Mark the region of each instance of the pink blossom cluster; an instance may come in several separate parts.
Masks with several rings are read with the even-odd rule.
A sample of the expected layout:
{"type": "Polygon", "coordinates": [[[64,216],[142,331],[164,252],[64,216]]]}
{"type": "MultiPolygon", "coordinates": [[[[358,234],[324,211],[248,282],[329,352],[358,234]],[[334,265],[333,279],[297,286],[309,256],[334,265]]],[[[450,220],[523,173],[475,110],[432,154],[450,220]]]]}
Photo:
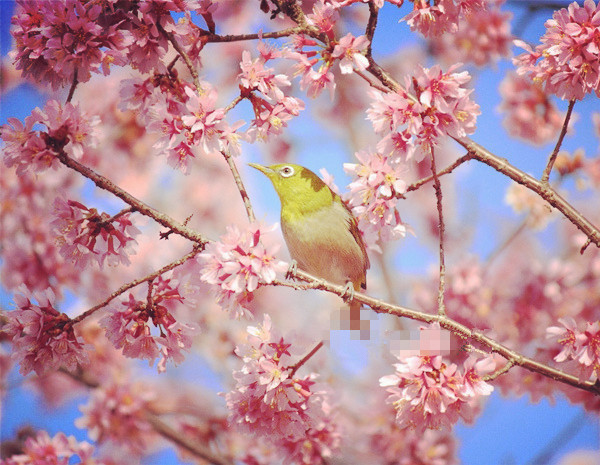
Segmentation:
{"type": "Polygon", "coordinates": [[[396,411],[396,421],[401,428],[409,427],[418,430],[447,428],[451,427],[461,418],[468,422],[472,421],[474,405],[480,398],[491,394],[493,387],[481,378],[486,374],[492,372],[495,367],[495,363],[491,356],[478,360],[473,357],[467,358],[463,365],[463,372],[459,371],[457,365],[444,362],[441,355],[435,356],[416,356],[400,359],[400,363],[395,364],[396,373],[380,378],[380,385],[386,388],[390,394],[388,401],[393,404],[396,411]]]}
{"type": "Polygon", "coordinates": [[[189,351],[192,344],[192,336],[195,331],[194,327],[176,320],[173,314],[177,303],[182,303],[183,299],[179,292],[177,284],[170,279],[165,279],[161,275],[153,285],[146,301],[137,300],[131,293],[129,299],[121,304],[125,308],[120,310],[113,309],[110,314],[100,320],[100,325],[106,329],[106,336],[117,349],[122,349],[125,357],[146,359],[151,364],[161,355],[157,370],[164,372],[166,368],[166,363],[169,359],[177,363],[183,362],[184,358],[182,351],[189,351]]]}
{"type": "Polygon", "coordinates": [[[367,111],[368,119],[372,122],[375,132],[383,136],[377,146],[378,151],[389,156],[400,156],[407,159],[414,158],[418,161],[424,158],[425,153],[436,145],[439,138],[446,135],[459,138],[474,132],[476,117],[480,113],[478,105],[470,99],[471,91],[463,86],[471,79],[467,71],[457,73],[453,72],[454,66],[444,73],[437,65],[429,69],[420,67],[414,76],[405,78],[405,90],[385,94],[378,91],[371,91],[372,105],[367,111]]]}
{"type": "MultiPolygon", "coordinates": [[[[23,74],[39,82],[49,82],[54,89],[71,84],[76,80],[80,82],[87,82],[93,73],[109,74],[111,64],[122,66],[128,64],[144,73],[154,70],[163,73],[167,70],[162,60],[169,48],[167,34],[178,30],[171,13],[195,11],[207,18],[211,9],[198,0],[150,0],[132,3],[124,7],[113,1],[101,3],[83,0],[61,0],[42,2],[19,0],[17,13],[12,20],[12,33],[16,43],[16,51],[13,55],[17,68],[23,70],[23,74]]],[[[187,23],[183,24],[181,32],[189,51],[198,53],[198,39],[187,23]]]]}
{"type": "Polygon", "coordinates": [[[81,465],[102,465],[102,462],[92,458],[94,447],[85,441],[79,443],[73,435],[68,437],[63,433],[58,433],[52,437],[45,431],[39,431],[35,436],[29,437],[25,440],[23,453],[13,455],[0,462],[3,465],[64,465],[70,463],[76,463],[72,461],[77,458],[77,463],[81,465]]]}
{"type": "Polygon", "coordinates": [[[550,142],[556,138],[563,124],[564,113],[558,110],[556,106],[544,91],[540,83],[514,73],[509,73],[500,84],[500,93],[503,99],[498,109],[506,114],[503,123],[507,131],[513,136],[524,140],[536,145],[540,145],[550,142]]]}
{"type": "Polygon", "coordinates": [[[574,1],[567,8],[556,11],[551,19],[545,22],[546,32],[541,38],[541,43],[534,50],[522,40],[514,40],[515,44],[526,51],[513,60],[518,67],[517,72],[522,75],[526,75],[536,82],[542,84],[545,92],[569,100],[576,99],[580,100],[588,93],[594,92],[600,97],[600,48],[597,43],[600,32],[600,4],[596,5],[593,0],[585,0],[583,7],[574,1]]]}
{"type": "Polygon", "coordinates": [[[156,397],[154,392],[148,389],[148,385],[120,383],[111,383],[96,388],[92,393],[88,404],[79,408],[84,415],[75,420],[75,424],[78,428],[87,429],[90,438],[99,443],[111,442],[125,447],[130,454],[140,454],[147,450],[157,439],[152,427],[146,420],[150,404],[156,397]]]}
{"type": "Polygon", "coordinates": [[[341,74],[350,74],[356,71],[364,71],[368,66],[368,59],[364,56],[370,41],[364,35],[356,37],[349,33],[338,40],[335,36],[335,26],[340,17],[339,10],[344,4],[336,2],[326,3],[322,0],[318,0],[313,6],[312,12],[307,15],[307,22],[327,36],[327,45],[321,45],[316,41],[302,34],[294,36],[292,42],[292,48],[286,52],[285,56],[297,62],[295,67],[298,74],[302,75],[300,83],[301,89],[306,91],[310,97],[316,97],[325,89],[329,89],[332,98],[336,85],[332,68],[337,61],[341,74]]]}
{"type": "Polygon", "coordinates": [[[5,143],[4,154],[4,161],[7,166],[16,168],[18,176],[30,169],[37,173],[49,168],[57,166],[56,155],[64,150],[67,154],[76,158],[81,158],[87,148],[94,147],[97,143],[95,127],[99,122],[98,118],[90,119],[82,113],[78,105],[67,103],[63,105],[55,100],[49,100],[42,111],[37,107],[31,115],[25,118],[24,123],[15,118],[9,118],[8,123],[0,127],[0,136],[5,143]],[[34,130],[35,124],[42,124],[47,127],[44,131],[34,130]]]}
{"type": "Polygon", "coordinates": [[[579,330],[576,321],[571,317],[565,317],[558,320],[562,327],[554,326],[547,328],[547,339],[553,339],[563,347],[560,353],[553,358],[557,362],[564,362],[568,360],[574,360],[579,370],[581,379],[596,382],[600,377],[600,321],[591,322],[587,322],[584,331],[579,330]]]}
{"type": "Polygon", "coordinates": [[[281,87],[289,87],[291,84],[288,77],[284,74],[275,74],[274,69],[265,65],[271,60],[282,57],[282,52],[268,46],[261,42],[258,46],[260,56],[253,59],[248,51],[244,51],[240,65],[241,71],[238,77],[240,84],[241,95],[249,100],[252,105],[255,118],[251,122],[246,134],[249,141],[253,142],[257,140],[267,141],[271,135],[281,134],[288,121],[299,114],[304,108],[304,103],[299,99],[285,94],[281,87]]]}
{"type": "Polygon", "coordinates": [[[402,222],[396,207],[399,197],[406,192],[407,185],[403,178],[407,169],[402,161],[381,154],[377,152],[373,153],[362,151],[355,154],[361,164],[344,163],[344,170],[355,178],[348,186],[349,191],[345,199],[358,221],[359,228],[363,234],[365,241],[370,248],[377,249],[380,241],[386,242],[406,235],[406,227],[402,222]]]}
{"type": "Polygon", "coordinates": [[[459,22],[462,16],[484,8],[485,0],[441,0],[437,1],[423,0],[411,0],[413,4],[413,11],[403,18],[402,21],[406,21],[412,31],[417,31],[427,37],[438,36],[445,32],[455,32],[458,28],[459,22]]]}
{"type": "Polygon", "coordinates": [[[215,287],[218,303],[237,317],[248,315],[248,304],[252,299],[252,293],[262,284],[269,284],[276,278],[276,274],[283,272],[287,269],[287,265],[275,257],[278,246],[267,248],[261,241],[261,236],[274,230],[276,225],[266,228],[254,222],[242,230],[235,226],[228,226],[226,235],[221,236],[219,241],[209,243],[204,252],[197,256],[201,267],[201,280],[215,287]]]}
{"type": "Polygon", "coordinates": [[[452,64],[462,62],[469,62],[479,66],[484,66],[496,62],[500,59],[509,56],[513,38],[511,31],[510,23],[513,13],[500,11],[500,6],[505,0],[483,0],[484,7],[470,12],[463,17],[456,32],[447,32],[439,37],[433,37],[430,42],[433,54],[444,63],[452,64]]]}
{"type": "Polygon", "coordinates": [[[141,232],[131,222],[130,213],[121,213],[112,217],[105,212],[100,213],[94,208],[89,208],[77,201],[67,200],[59,197],[54,201],[55,217],[51,224],[56,234],[56,239],[60,246],[60,253],[64,258],[77,264],[80,268],[84,268],[92,261],[97,261],[99,266],[103,267],[105,260],[110,267],[120,264],[129,265],[130,263],[128,256],[134,253],[133,245],[137,241],[133,238],[141,232]]]}
{"type": "Polygon", "coordinates": [[[339,440],[339,434],[331,416],[331,408],[324,392],[315,391],[315,373],[301,378],[296,376],[292,361],[295,357],[293,345],[275,334],[271,327],[270,317],[266,314],[260,327],[248,327],[248,344],[236,348],[236,353],[244,362],[242,369],[233,373],[237,383],[235,389],[225,395],[230,414],[229,421],[242,430],[259,437],[265,437],[281,451],[285,451],[286,463],[316,463],[331,455],[331,451],[337,447],[339,440]]]}
{"type": "Polygon", "coordinates": [[[240,153],[240,135],[235,132],[242,125],[241,121],[232,126],[225,120],[226,110],[216,106],[218,95],[215,88],[208,82],[200,82],[200,89],[195,90],[189,85],[180,81],[175,74],[169,77],[151,78],[144,80],[137,78],[124,81],[121,93],[126,96],[126,108],[131,109],[139,108],[142,112],[141,117],[149,122],[148,130],[159,134],[160,136],[154,145],[159,154],[166,154],[169,165],[189,175],[191,162],[196,156],[196,149],[203,154],[209,154],[223,150],[236,155],[240,153]]]}
{"type": "Polygon", "coordinates": [[[84,342],[76,335],[70,319],[67,315],[56,310],[54,292],[49,288],[45,291],[38,291],[31,293],[23,284],[14,297],[17,309],[5,313],[7,322],[3,329],[4,333],[11,339],[13,348],[12,355],[21,365],[20,371],[24,376],[33,370],[39,375],[62,368],[72,372],[80,366],[88,363],[84,342]]]}

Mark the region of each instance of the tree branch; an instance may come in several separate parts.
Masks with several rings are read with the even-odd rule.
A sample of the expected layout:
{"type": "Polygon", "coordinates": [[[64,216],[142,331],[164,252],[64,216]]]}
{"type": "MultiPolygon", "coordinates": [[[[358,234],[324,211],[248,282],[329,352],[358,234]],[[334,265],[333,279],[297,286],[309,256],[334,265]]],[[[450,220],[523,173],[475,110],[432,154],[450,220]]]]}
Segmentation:
{"type": "Polygon", "coordinates": [[[97,173],[90,168],[71,158],[62,150],[57,155],[58,160],[66,166],[78,172],[96,184],[96,186],[113,194],[128,204],[140,213],[153,219],[163,226],[203,247],[209,240],[196,232],[166,215],[142,202],[103,176],[97,173]]]}
{"type": "Polygon", "coordinates": [[[256,222],[255,214],[254,214],[250,199],[248,195],[240,175],[232,156],[226,151],[221,151],[221,153],[226,160],[230,169],[243,201],[247,214],[250,223],[256,222]]]}
{"type": "Polygon", "coordinates": [[[573,108],[576,100],[574,99],[569,102],[569,104],[563,125],[558,139],[554,149],[552,153],[549,158],[546,168],[545,168],[541,178],[542,183],[547,183],[553,166],[567,131],[573,108]]]}
{"type": "MultiPolygon", "coordinates": [[[[443,328],[467,340],[473,341],[486,347],[506,359],[508,363],[512,364],[570,386],[581,389],[596,395],[600,395],[600,383],[593,383],[589,381],[582,381],[576,376],[564,372],[527,357],[507,347],[491,338],[444,315],[425,313],[402,306],[390,304],[382,300],[371,297],[366,294],[355,292],[354,299],[369,307],[377,313],[393,315],[399,317],[404,317],[430,324],[436,322],[443,328]]],[[[301,270],[297,270],[295,277],[305,281],[307,285],[301,283],[274,281],[271,285],[282,285],[300,290],[315,289],[333,293],[343,298],[345,294],[345,287],[331,283],[313,276],[301,270]]]]}
{"type": "Polygon", "coordinates": [[[436,202],[438,214],[439,240],[439,278],[438,301],[438,315],[445,315],[445,306],[444,302],[445,286],[445,264],[444,241],[445,226],[443,216],[441,183],[440,182],[437,173],[434,151],[434,147],[432,145],[430,149],[431,165],[431,169],[434,182],[434,186],[436,197],[436,202]]]}

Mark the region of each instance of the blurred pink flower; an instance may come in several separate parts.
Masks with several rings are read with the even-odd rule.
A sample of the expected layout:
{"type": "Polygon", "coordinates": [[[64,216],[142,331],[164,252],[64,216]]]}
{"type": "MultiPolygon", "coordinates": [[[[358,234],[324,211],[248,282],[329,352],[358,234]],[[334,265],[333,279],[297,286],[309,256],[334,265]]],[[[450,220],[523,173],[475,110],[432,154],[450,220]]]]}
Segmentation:
{"type": "Polygon", "coordinates": [[[88,361],[84,343],[75,333],[69,318],[66,314],[58,312],[54,307],[55,295],[49,287],[45,292],[39,291],[31,293],[23,284],[14,298],[17,309],[5,313],[7,322],[2,331],[12,339],[13,352],[11,356],[21,364],[20,372],[25,375],[34,370],[39,375],[62,368],[73,372],[81,365],[86,365],[88,361]]]}
{"type": "Polygon", "coordinates": [[[2,461],[2,465],[43,465],[76,463],[72,461],[77,457],[77,463],[81,465],[102,465],[103,462],[91,458],[94,451],[94,447],[85,441],[78,442],[74,436],[67,437],[64,433],[58,433],[52,437],[45,431],[39,431],[35,437],[28,437],[25,441],[23,453],[11,456],[2,461]]]}
{"type": "Polygon", "coordinates": [[[123,446],[132,454],[141,454],[150,449],[157,439],[156,434],[151,426],[146,420],[150,402],[156,398],[155,393],[148,389],[148,385],[117,383],[111,383],[95,388],[87,404],[79,408],[84,415],[75,420],[75,424],[78,428],[87,429],[89,437],[100,444],[109,442],[123,446]]]}
{"type": "Polygon", "coordinates": [[[594,382],[600,378],[600,321],[587,322],[584,332],[578,329],[577,324],[573,318],[567,317],[558,320],[562,327],[550,327],[546,330],[548,339],[555,339],[563,348],[561,352],[553,358],[556,362],[563,362],[569,360],[575,360],[577,363],[581,379],[594,382]]]}

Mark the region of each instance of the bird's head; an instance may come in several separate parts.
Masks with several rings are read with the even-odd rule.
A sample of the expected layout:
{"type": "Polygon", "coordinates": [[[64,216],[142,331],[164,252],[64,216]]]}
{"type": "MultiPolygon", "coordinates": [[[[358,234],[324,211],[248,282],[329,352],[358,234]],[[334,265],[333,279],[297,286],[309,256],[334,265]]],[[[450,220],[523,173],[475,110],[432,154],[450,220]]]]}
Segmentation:
{"type": "Polygon", "coordinates": [[[267,167],[259,164],[249,163],[250,166],[260,171],[270,179],[282,203],[282,208],[292,208],[302,210],[313,210],[331,205],[336,196],[322,180],[314,173],[308,169],[296,164],[276,164],[267,167]]]}

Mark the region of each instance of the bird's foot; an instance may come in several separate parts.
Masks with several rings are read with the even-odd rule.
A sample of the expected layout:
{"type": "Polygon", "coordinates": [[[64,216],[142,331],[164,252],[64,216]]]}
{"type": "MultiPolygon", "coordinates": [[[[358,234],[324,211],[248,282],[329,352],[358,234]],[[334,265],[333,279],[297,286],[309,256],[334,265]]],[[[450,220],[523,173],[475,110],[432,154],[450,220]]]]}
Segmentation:
{"type": "Polygon", "coordinates": [[[354,299],[354,294],[355,292],[353,283],[350,281],[348,281],[345,286],[344,291],[341,297],[347,303],[352,302],[354,299]]]}
{"type": "Polygon", "coordinates": [[[298,267],[297,261],[293,259],[292,260],[288,269],[285,276],[286,279],[295,279],[298,267]]]}

